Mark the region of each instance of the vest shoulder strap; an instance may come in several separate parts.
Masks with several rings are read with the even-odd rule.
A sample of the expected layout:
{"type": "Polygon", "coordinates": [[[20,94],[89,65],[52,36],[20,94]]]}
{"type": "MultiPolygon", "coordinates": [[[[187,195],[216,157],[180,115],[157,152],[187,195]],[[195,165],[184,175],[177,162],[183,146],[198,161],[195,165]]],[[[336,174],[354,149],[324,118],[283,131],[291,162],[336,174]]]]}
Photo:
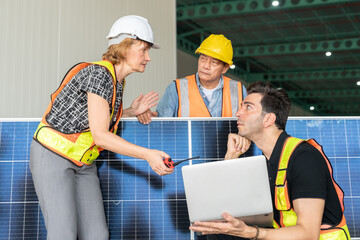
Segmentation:
{"type": "Polygon", "coordinates": [[[291,208],[291,203],[289,197],[287,184],[286,179],[287,173],[287,169],[290,157],[294,150],[300,143],[304,141],[304,140],[292,137],[289,137],[284,143],[279,162],[278,169],[275,182],[275,200],[274,198],[276,209],[281,210],[290,210],[291,208]]]}
{"type": "Polygon", "coordinates": [[[283,169],[287,168],[288,162],[291,155],[294,150],[300,143],[304,141],[305,140],[297,138],[291,137],[289,137],[285,142],[283,148],[280,159],[279,168],[279,169],[283,169]]]}
{"type": "MultiPolygon", "coordinates": [[[[108,70],[112,77],[113,87],[112,107],[112,109],[110,119],[112,119],[115,110],[116,92],[116,84],[117,80],[116,76],[115,69],[114,65],[110,62],[106,60],[102,60],[102,61],[93,62],[90,64],[94,64],[99,65],[104,67],[108,70]]],[[[118,116],[117,117],[115,125],[115,129],[117,129],[117,127],[120,117],[122,113],[122,103],[121,105],[118,116]]],[[[125,80],[124,78],[124,83],[123,87],[125,87],[125,80]]]]}
{"type": "Polygon", "coordinates": [[[236,113],[240,107],[242,102],[242,95],[243,97],[242,90],[242,85],[240,81],[233,80],[225,76],[223,76],[224,83],[223,90],[223,99],[222,116],[225,117],[234,117],[236,113]]]}

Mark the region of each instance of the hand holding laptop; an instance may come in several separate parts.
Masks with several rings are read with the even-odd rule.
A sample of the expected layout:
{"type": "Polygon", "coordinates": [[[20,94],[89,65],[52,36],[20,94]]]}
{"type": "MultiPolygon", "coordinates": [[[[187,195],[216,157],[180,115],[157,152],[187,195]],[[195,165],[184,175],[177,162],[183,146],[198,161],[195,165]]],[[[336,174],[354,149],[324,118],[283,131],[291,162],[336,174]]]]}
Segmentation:
{"type": "Polygon", "coordinates": [[[222,221],[200,222],[196,222],[188,228],[195,232],[200,232],[205,235],[208,234],[223,234],[225,231],[229,235],[235,236],[239,236],[251,239],[257,239],[259,232],[258,227],[247,226],[243,221],[236,218],[225,212],[222,216],[226,222],[222,221]]]}

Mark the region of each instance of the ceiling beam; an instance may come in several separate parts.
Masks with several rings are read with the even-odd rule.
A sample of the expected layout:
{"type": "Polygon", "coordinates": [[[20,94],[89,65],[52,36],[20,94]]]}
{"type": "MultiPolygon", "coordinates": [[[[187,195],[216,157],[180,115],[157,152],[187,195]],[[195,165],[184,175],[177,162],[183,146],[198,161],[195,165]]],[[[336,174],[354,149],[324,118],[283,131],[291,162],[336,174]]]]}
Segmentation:
{"type": "Polygon", "coordinates": [[[290,98],[294,99],[301,98],[299,99],[310,98],[323,98],[321,99],[328,98],[351,98],[356,97],[360,98],[360,87],[357,89],[342,89],[322,90],[305,90],[287,91],[288,94],[290,98]]]}
{"type": "Polygon", "coordinates": [[[278,82],[287,81],[294,81],[300,82],[298,81],[321,80],[325,80],[329,79],[333,80],[356,79],[360,79],[360,69],[356,68],[356,69],[329,70],[312,71],[296,72],[291,72],[269,73],[252,73],[246,74],[242,76],[247,82],[264,81],[278,82]]]}
{"type": "Polygon", "coordinates": [[[329,104],[325,103],[321,104],[310,104],[303,102],[297,100],[299,99],[291,99],[292,105],[295,105],[303,109],[308,112],[316,115],[325,116],[352,116],[360,114],[360,104],[355,103],[351,104],[329,104]],[[311,110],[310,111],[310,107],[312,107],[315,109],[311,110]]]}
{"type": "MultiPolygon", "coordinates": [[[[341,51],[356,50],[360,50],[360,37],[355,38],[350,38],[338,40],[333,40],[315,41],[307,42],[287,43],[281,44],[263,45],[244,47],[234,47],[234,58],[260,56],[283,55],[296,54],[325,52],[329,51],[332,52],[341,51]]],[[[198,45],[195,44],[183,37],[178,36],[177,39],[178,48],[187,51],[194,51],[197,49],[198,45]]]]}
{"type": "Polygon", "coordinates": [[[325,40],[321,41],[301,42],[292,43],[276,44],[263,45],[243,47],[234,47],[234,57],[246,57],[259,56],[282,55],[310,53],[324,52],[324,53],[328,51],[333,52],[339,51],[358,50],[360,49],[360,36],[355,38],[349,38],[337,40],[325,40]]]}
{"type": "Polygon", "coordinates": [[[185,38],[181,38],[177,37],[177,48],[189,53],[192,53],[190,54],[195,55],[195,50],[201,45],[196,44],[191,41],[190,41],[185,38]]]}
{"type": "MultiPolygon", "coordinates": [[[[211,18],[214,17],[220,17],[253,13],[268,11],[275,11],[308,7],[320,6],[334,4],[332,5],[340,4],[344,4],[344,0],[326,0],[328,1],[320,0],[296,1],[280,1],[280,5],[277,7],[271,6],[271,1],[245,0],[240,1],[238,0],[231,0],[233,1],[220,2],[216,3],[198,4],[187,6],[181,7],[177,7],[177,21],[211,18]]],[[[359,0],[348,0],[347,3],[352,2],[356,2],[359,0]]]]}
{"type": "MultiPolygon", "coordinates": [[[[348,24],[353,26],[356,30],[358,28],[354,19],[357,19],[359,12],[349,13],[344,12],[344,8],[340,8],[342,9],[342,13],[329,15],[325,16],[321,16],[314,10],[314,16],[304,16],[299,19],[290,19],[291,23],[289,23],[289,19],[279,19],[273,20],[271,25],[276,26],[273,31],[276,31],[276,29],[284,27],[299,28],[305,29],[309,26],[308,22],[313,22],[322,25],[329,25],[335,23],[337,19],[346,17],[349,21],[348,24]],[[300,22],[305,22],[302,24],[298,23],[300,22]]],[[[253,33],[259,29],[264,27],[264,22],[253,21],[255,22],[248,22],[241,24],[241,30],[234,28],[234,25],[230,24],[231,25],[221,26],[221,31],[224,33],[228,33],[237,32],[246,34],[248,31],[253,33]]],[[[178,33],[178,36],[185,37],[191,35],[218,32],[218,27],[215,25],[205,27],[201,26],[193,27],[193,30],[186,32],[178,33]]],[[[345,32],[343,28],[341,33],[328,30],[331,31],[331,37],[329,34],[325,34],[327,39],[334,39],[335,33],[337,39],[349,37],[353,36],[357,36],[353,30],[346,31],[345,32]]],[[[324,39],[324,34],[318,33],[311,33],[312,39],[324,39]]],[[[300,41],[298,36],[287,36],[285,40],[289,42],[296,41],[300,41]]],[[[194,21],[181,21],[179,25],[185,24],[189,25],[194,21]]],[[[215,18],[213,19],[219,20],[215,18]]]]}

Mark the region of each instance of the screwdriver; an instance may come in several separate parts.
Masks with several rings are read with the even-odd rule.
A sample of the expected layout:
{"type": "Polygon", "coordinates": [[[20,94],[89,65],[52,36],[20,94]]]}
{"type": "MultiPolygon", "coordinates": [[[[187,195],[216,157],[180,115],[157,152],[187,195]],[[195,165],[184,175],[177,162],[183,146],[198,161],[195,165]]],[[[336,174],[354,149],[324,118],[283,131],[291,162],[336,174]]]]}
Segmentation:
{"type": "Polygon", "coordinates": [[[172,169],[179,164],[185,161],[186,161],[194,159],[200,158],[200,156],[196,156],[198,157],[194,157],[182,160],[174,163],[172,159],[171,158],[167,158],[163,159],[164,163],[168,168],[172,168],[172,169]]]}

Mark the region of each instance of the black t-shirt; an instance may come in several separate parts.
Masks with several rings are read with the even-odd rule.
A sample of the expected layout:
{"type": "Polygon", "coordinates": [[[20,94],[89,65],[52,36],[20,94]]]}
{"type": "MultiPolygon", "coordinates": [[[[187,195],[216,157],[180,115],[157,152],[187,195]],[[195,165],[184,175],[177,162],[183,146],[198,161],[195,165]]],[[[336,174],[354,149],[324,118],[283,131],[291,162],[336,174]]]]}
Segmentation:
{"type": "MultiPolygon", "coordinates": [[[[290,158],[287,171],[288,191],[289,189],[290,202],[299,198],[318,198],[325,199],[325,207],[322,222],[324,224],[337,224],[341,221],[342,213],[341,206],[339,202],[335,188],[333,185],[329,170],[326,162],[321,153],[313,146],[305,142],[303,142],[296,148],[290,158]]],[[[290,136],[284,131],[279,137],[268,163],[269,179],[272,193],[274,213],[274,219],[279,223],[279,211],[276,211],[274,197],[275,183],[278,166],[282,149],[286,139],[290,136]]]]}

